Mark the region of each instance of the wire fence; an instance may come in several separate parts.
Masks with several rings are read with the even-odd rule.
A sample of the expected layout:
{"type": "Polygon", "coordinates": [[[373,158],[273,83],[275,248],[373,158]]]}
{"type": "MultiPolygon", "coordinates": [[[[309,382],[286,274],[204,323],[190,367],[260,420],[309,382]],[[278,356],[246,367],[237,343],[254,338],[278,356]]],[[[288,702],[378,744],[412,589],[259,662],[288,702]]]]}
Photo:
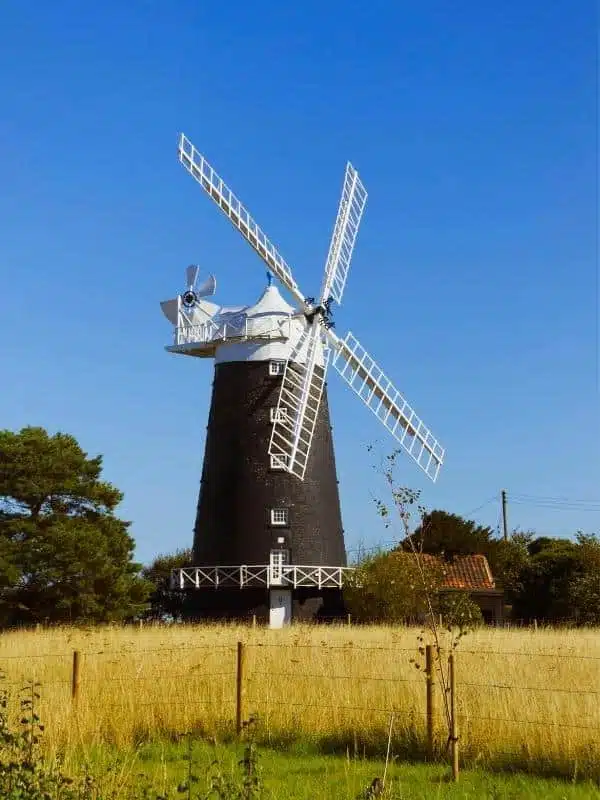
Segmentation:
{"type": "Polygon", "coordinates": [[[241,733],[248,718],[257,718],[259,735],[266,741],[287,741],[304,736],[363,752],[380,750],[392,719],[394,751],[423,758],[440,757],[459,746],[463,759],[506,759],[600,776],[600,656],[532,650],[459,649],[438,654],[431,648],[308,644],[240,643],[137,650],[78,650],[63,654],[0,655],[6,689],[16,694],[36,688],[44,715],[85,734],[88,730],[112,740],[130,732],[132,736],[162,732],[241,733]]]}

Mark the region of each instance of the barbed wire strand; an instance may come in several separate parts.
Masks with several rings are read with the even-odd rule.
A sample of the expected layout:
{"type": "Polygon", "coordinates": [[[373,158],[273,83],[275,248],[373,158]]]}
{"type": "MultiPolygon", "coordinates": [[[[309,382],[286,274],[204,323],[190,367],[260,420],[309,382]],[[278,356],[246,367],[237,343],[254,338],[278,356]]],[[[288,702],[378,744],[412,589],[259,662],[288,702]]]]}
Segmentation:
{"type": "MultiPolygon", "coordinates": [[[[295,673],[287,673],[273,672],[269,671],[268,677],[297,678],[323,679],[326,680],[348,680],[371,681],[378,681],[398,683],[416,683],[423,684],[422,680],[411,678],[386,677],[357,675],[353,676],[325,675],[321,674],[295,673]]],[[[245,680],[254,681],[265,680],[265,675],[257,675],[256,677],[250,676],[245,676],[245,680]]]]}

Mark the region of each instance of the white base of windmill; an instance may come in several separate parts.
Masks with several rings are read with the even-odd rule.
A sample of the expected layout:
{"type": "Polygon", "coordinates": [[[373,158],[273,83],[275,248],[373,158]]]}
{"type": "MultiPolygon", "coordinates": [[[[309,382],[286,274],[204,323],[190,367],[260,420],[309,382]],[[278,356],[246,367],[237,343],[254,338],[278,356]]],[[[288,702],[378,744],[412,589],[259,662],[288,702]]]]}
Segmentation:
{"type": "Polygon", "coordinates": [[[280,629],[291,624],[292,616],[292,592],[290,589],[278,588],[272,588],[270,592],[269,621],[269,627],[272,629],[280,629]]]}

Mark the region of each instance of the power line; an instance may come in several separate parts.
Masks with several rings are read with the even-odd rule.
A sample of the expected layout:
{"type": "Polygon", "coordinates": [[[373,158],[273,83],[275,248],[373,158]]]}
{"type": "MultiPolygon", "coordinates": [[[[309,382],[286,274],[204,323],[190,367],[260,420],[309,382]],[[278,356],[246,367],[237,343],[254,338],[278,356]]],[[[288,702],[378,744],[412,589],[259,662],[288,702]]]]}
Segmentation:
{"type": "Polygon", "coordinates": [[[557,511],[586,512],[584,513],[592,512],[596,513],[600,512],[600,508],[596,507],[575,506],[575,505],[544,503],[528,501],[523,501],[515,500],[512,505],[528,506],[541,509],[545,509],[553,511],[557,511]]]}
{"type": "MultiPolygon", "coordinates": [[[[574,499],[566,497],[547,496],[507,492],[507,500],[513,505],[529,506],[548,510],[586,512],[600,512],[600,500],[580,499],[574,499]]],[[[500,532],[502,519],[501,494],[498,492],[488,498],[474,508],[459,515],[466,520],[492,503],[498,503],[496,518],[495,529],[500,532]]],[[[357,546],[347,550],[348,555],[357,553],[368,554],[399,546],[401,540],[397,538],[382,541],[370,546],[357,546]]]]}
{"type": "Polygon", "coordinates": [[[589,504],[600,505],[600,500],[582,499],[576,499],[567,497],[563,497],[535,495],[528,493],[514,493],[510,496],[519,497],[526,499],[539,500],[557,502],[562,502],[582,504],[589,504]]]}
{"type": "Polygon", "coordinates": [[[526,494],[511,494],[510,499],[511,503],[534,506],[543,508],[554,509],[580,511],[596,511],[600,512],[600,501],[593,500],[573,499],[562,497],[539,496],[526,494]]]}
{"type": "MultiPolygon", "coordinates": [[[[398,547],[401,543],[401,539],[397,538],[395,539],[381,541],[374,545],[368,546],[357,546],[346,550],[347,554],[349,555],[357,553],[362,554],[367,554],[391,548],[398,547]]],[[[496,494],[487,499],[475,508],[467,512],[459,515],[466,519],[471,515],[479,511],[493,502],[498,501],[498,495],[496,494]]],[[[495,526],[499,529],[499,523],[495,526]]]]}
{"type": "Polygon", "coordinates": [[[362,546],[358,546],[347,550],[347,554],[356,553],[366,553],[375,552],[390,547],[394,547],[399,546],[400,542],[399,538],[394,540],[391,540],[380,542],[378,544],[367,547],[362,546]]]}
{"type": "Polygon", "coordinates": [[[463,518],[467,518],[471,515],[479,511],[494,501],[498,501],[498,492],[486,500],[481,504],[475,508],[465,513],[460,514],[463,518]]]}

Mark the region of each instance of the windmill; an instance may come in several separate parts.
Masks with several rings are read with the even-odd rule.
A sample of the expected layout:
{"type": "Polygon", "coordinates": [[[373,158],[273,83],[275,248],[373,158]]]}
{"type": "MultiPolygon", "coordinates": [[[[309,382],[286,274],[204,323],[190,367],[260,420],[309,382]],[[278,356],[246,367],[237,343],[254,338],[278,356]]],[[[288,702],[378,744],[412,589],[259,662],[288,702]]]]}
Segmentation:
{"type": "Polygon", "coordinates": [[[165,316],[174,326],[174,342],[167,351],[215,360],[215,370],[194,536],[194,566],[173,572],[173,587],[196,590],[197,607],[203,615],[227,617],[268,612],[272,627],[280,626],[294,616],[335,613],[341,609],[341,591],[347,569],[326,386],[327,367],[332,366],[429,478],[435,482],[445,454],[442,447],[354,335],[338,336],[333,329],[332,306],[342,301],[355,241],[368,195],[355,169],[348,163],[319,295],[313,298],[302,293],[289,266],[230,189],[185,136],[180,136],[178,159],[261,258],[268,270],[268,285],[255,305],[225,307],[206,300],[216,292],[216,281],[211,275],[198,287],[199,267],[187,267],[186,290],[175,299],[160,303],[165,316]],[[272,280],[273,275],[294,301],[289,305],[272,280]]]}

